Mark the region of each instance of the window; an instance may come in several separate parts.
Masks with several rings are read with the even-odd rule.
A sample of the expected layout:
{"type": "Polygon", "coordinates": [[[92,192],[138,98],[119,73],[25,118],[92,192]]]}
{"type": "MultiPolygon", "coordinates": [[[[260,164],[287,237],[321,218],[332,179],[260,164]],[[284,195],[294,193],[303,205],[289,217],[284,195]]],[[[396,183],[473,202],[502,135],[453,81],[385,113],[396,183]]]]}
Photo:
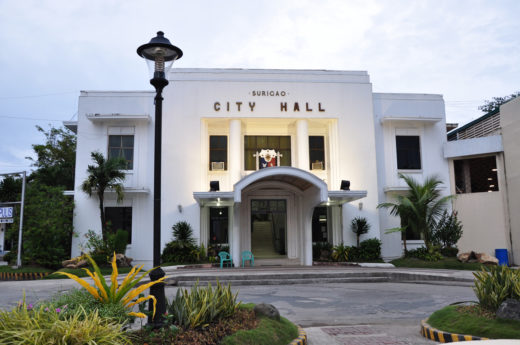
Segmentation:
{"type": "Polygon", "coordinates": [[[209,159],[209,170],[227,170],[227,136],[210,136],[209,159]]]}
{"type": "Polygon", "coordinates": [[[328,242],[327,219],[327,207],[316,207],[314,210],[312,220],[312,242],[328,242]]]}
{"type": "Polygon", "coordinates": [[[291,166],[291,136],[244,136],[244,158],[245,170],[256,170],[256,159],[255,154],[263,149],[273,149],[281,154],[280,162],[279,166],[291,166]]]}
{"type": "Polygon", "coordinates": [[[309,136],[309,150],[310,170],[323,170],[325,166],[324,136],[309,136]]]}
{"type": "Polygon", "coordinates": [[[420,170],[421,168],[420,143],[419,136],[396,136],[397,160],[397,169],[416,170],[420,170]]]}
{"type": "Polygon", "coordinates": [[[228,217],[228,208],[224,207],[210,207],[210,244],[228,244],[228,226],[229,222],[228,217]]]}
{"type": "Polygon", "coordinates": [[[459,160],[454,161],[456,193],[459,194],[467,193],[488,192],[499,191],[498,183],[496,159],[495,156],[489,156],[487,157],[459,160]]]}
{"type": "Polygon", "coordinates": [[[105,217],[107,224],[110,222],[110,229],[113,233],[120,229],[126,231],[128,234],[128,244],[130,244],[132,239],[132,207],[105,207],[105,217]]]}
{"type": "Polygon", "coordinates": [[[127,163],[126,170],[133,170],[133,166],[134,142],[134,135],[109,135],[108,152],[108,159],[112,158],[123,157],[127,163]]]}

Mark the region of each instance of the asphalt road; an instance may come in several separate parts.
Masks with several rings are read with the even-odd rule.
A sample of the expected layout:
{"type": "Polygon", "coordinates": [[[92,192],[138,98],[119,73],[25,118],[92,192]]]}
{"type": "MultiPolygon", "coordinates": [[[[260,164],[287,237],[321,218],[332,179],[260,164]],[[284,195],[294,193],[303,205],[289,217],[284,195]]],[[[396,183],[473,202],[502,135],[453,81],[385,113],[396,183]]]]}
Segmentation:
{"type": "MultiPolygon", "coordinates": [[[[311,284],[276,286],[271,285],[255,286],[240,286],[232,289],[239,292],[239,300],[244,302],[269,303],[277,307],[282,315],[305,328],[309,335],[309,344],[357,344],[353,342],[348,342],[343,333],[342,337],[334,335],[338,332],[345,333],[357,325],[365,330],[364,340],[368,344],[378,344],[380,339],[395,339],[387,344],[434,344],[418,335],[420,320],[427,318],[432,312],[453,302],[476,300],[471,287],[461,286],[402,283],[335,283],[333,284],[311,284]],[[376,335],[370,339],[367,329],[376,335]],[[337,326],[347,326],[352,328],[339,328],[337,326]],[[324,327],[325,326],[336,326],[336,328],[324,327]],[[373,343],[367,340],[374,338],[373,343]]],[[[25,290],[27,302],[33,303],[38,300],[47,299],[55,293],[79,286],[71,280],[48,280],[46,281],[11,282],[0,282],[0,309],[9,309],[21,299],[25,290]]],[[[167,298],[173,298],[177,290],[177,287],[166,287],[167,298]]]]}

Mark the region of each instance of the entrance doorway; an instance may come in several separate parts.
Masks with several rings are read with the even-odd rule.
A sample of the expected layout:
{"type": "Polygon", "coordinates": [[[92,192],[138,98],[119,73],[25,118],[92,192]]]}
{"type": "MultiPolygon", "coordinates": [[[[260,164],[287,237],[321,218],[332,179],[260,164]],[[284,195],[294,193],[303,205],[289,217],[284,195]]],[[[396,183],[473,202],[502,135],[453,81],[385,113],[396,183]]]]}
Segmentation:
{"type": "Polygon", "coordinates": [[[287,204],[285,199],[251,199],[251,248],[255,258],[284,258],[287,256],[286,243],[287,212],[287,204]]]}

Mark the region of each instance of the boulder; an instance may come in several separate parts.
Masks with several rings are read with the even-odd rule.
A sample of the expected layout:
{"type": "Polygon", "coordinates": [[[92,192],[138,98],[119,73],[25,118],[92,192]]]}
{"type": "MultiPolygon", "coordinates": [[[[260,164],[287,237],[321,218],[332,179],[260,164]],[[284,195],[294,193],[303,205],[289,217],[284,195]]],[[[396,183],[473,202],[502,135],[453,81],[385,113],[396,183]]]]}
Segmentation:
{"type": "Polygon", "coordinates": [[[469,259],[471,253],[470,252],[466,252],[464,253],[459,253],[457,256],[457,260],[461,262],[467,262],[469,259]]]}
{"type": "Polygon", "coordinates": [[[496,313],[497,318],[517,320],[520,321],[520,301],[515,299],[506,299],[499,307],[496,313]]]}
{"type": "Polygon", "coordinates": [[[134,260],[131,258],[127,257],[123,254],[116,254],[116,263],[118,267],[131,267],[131,262],[134,260]]]}
{"type": "Polygon", "coordinates": [[[280,314],[276,307],[275,307],[271,304],[260,303],[254,307],[254,312],[256,317],[263,316],[279,321],[280,319],[280,314]]]}
{"type": "Polygon", "coordinates": [[[485,253],[478,253],[477,255],[476,253],[477,260],[479,263],[484,264],[498,265],[499,262],[498,259],[493,256],[490,255],[485,253]]]}

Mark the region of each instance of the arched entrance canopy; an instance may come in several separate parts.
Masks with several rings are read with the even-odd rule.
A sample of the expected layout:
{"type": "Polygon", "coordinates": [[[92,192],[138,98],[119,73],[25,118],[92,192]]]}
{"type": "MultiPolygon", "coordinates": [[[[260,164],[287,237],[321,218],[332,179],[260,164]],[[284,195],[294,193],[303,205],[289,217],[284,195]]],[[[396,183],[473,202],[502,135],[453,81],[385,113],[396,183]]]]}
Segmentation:
{"type": "Polygon", "coordinates": [[[259,170],[250,174],[242,179],[234,185],[233,198],[235,203],[240,203],[242,200],[242,191],[249,186],[256,182],[264,181],[265,180],[282,182],[290,184],[304,191],[312,187],[316,187],[318,189],[321,202],[326,202],[328,198],[327,184],[315,175],[309,172],[293,167],[272,167],[259,170]]]}

